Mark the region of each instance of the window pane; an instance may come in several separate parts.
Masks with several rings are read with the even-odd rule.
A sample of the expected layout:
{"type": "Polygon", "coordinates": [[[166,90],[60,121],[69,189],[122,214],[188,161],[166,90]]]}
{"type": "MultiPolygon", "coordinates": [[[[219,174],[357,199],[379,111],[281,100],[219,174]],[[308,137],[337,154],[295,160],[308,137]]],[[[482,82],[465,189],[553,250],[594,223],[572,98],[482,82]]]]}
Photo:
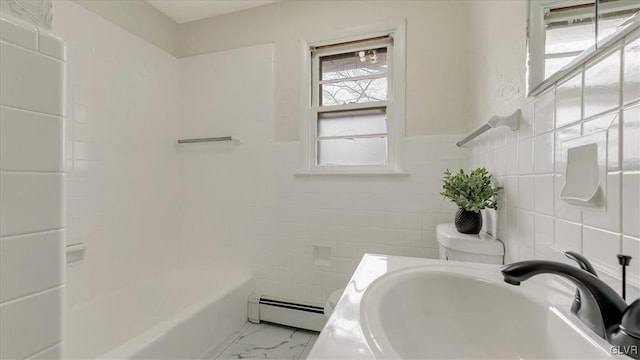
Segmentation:
{"type": "Polygon", "coordinates": [[[318,165],[383,165],[387,164],[387,136],[378,138],[364,138],[342,139],[320,140],[318,142],[317,157],[318,165]]]}
{"type": "Polygon", "coordinates": [[[374,109],[370,110],[345,111],[326,113],[320,113],[318,117],[318,136],[326,137],[327,136],[350,136],[357,135],[378,134],[387,132],[387,118],[385,109],[374,109]]]}
{"type": "Polygon", "coordinates": [[[371,75],[382,74],[387,71],[387,48],[379,48],[320,57],[320,66],[321,80],[329,80],[371,75]]]}
{"type": "Polygon", "coordinates": [[[383,101],[387,99],[387,78],[377,78],[371,79],[333,83],[320,85],[322,94],[321,105],[325,106],[330,105],[340,105],[358,103],[363,103],[379,101],[383,101]]]}
{"type": "Polygon", "coordinates": [[[565,66],[569,64],[569,63],[578,56],[568,56],[570,57],[553,58],[545,60],[545,78],[547,78],[555,73],[565,66]]]}
{"type": "Polygon", "coordinates": [[[554,26],[547,29],[545,35],[545,53],[548,54],[568,52],[578,51],[582,51],[594,45],[595,41],[595,24],[590,21],[589,22],[577,24],[565,24],[561,25],[555,24],[554,26]]]}
{"type": "Polygon", "coordinates": [[[626,11],[623,11],[617,14],[613,14],[606,18],[602,16],[599,20],[599,41],[610,35],[616,31],[618,26],[622,25],[629,17],[633,16],[633,13],[640,10],[640,5],[638,5],[638,8],[626,11]]]}

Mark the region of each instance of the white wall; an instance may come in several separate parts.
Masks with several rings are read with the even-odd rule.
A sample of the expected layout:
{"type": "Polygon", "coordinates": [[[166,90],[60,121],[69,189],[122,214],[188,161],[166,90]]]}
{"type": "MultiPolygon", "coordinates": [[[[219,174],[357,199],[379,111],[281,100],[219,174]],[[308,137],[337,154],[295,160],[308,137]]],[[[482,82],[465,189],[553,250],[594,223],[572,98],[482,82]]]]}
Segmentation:
{"type": "Polygon", "coordinates": [[[72,0],[77,4],[97,14],[107,20],[160,48],[161,49],[174,55],[177,55],[178,35],[178,24],[146,1],[112,1],[78,0],[72,0]]]}
{"type": "Polygon", "coordinates": [[[452,222],[456,207],[439,195],[442,174],[447,168],[456,169],[468,167],[468,150],[455,147],[454,143],[461,135],[447,136],[410,137],[406,138],[406,176],[333,176],[329,175],[293,176],[298,167],[299,143],[274,143],[262,151],[268,156],[260,168],[262,188],[256,200],[256,219],[253,228],[253,261],[257,292],[270,295],[324,303],[332,291],[344,287],[364,253],[377,253],[432,258],[439,258],[435,229],[437,223],[452,222]],[[330,248],[329,263],[315,262],[314,246],[330,248]]]}
{"type": "Polygon", "coordinates": [[[0,23],[0,148],[0,358],[12,359],[35,358],[62,358],[64,273],[64,187],[63,158],[64,74],[65,68],[64,43],[44,30],[1,14],[0,23]]]}
{"type": "Polygon", "coordinates": [[[267,43],[274,43],[274,90],[275,94],[274,115],[274,141],[294,141],[298,140],[299,96],[299,40],[340,29],[403,18],[407,20],[406,104],[406,133],[410,136],[419,136],[462,133],[469,130],[468,107],[459,105],[468,103],[467,68],[468,1],[284,1],[268,5],[183,24],[179,28],[179,56],[188,56],[267,43]]]}
{"type": "Polygon", "coordinates": [[[639,137],[637,129],[640,122],[638,68],[639,40],[625,47],[624,63],[621,59],[623,43],[618,45],[614,53],[590,62],[552,86],[545,94],[531,98],[525,97],[523,71],[525,63],[523,38],[526,34],[526,3],[522,1],[503,6],[504,2],[486,3],[471,10],[475,44],[489,44],[475,48],[471,58],[472,110],[477,126],[494,113],[507,113],[522,107],[523,119],[519,132],[493,130],[473,143],[472,167],[484,166],[496,175],[499,184],[505,187],[502,209],[497,214],[497,229],[492,229],[506,244],[508,262],[534,258],[568,261],[562,253],[568,250],[578,251],[593,261],[599,273],[619,290],[621,273],[615,254],[624,253],[632,256],[629,284],[640,288],[640,232],[638,228],[640,194],[639,137]],[[600,154],[599,161],[607,178],[601,180],[606,194],[606,210],[588,210],[569,206],[557,199],[564,184],[564,143],[573,139],[588,142],[597,141],[600,154]],[[504,13],[511,14],[511,26],[501,29],[502,37],[490,26],[503,18],[504,13]],[[495,56],[502,51],[517,49],[512,56],[495,56]],[[588,138],[599,131],[601,140],[588,138]],[[493,11],[499,5],[501,12],[493,11]]]}
{"type": "Polygon", "coordinates": [[[467,50],[469,46],[469,8],[472,2],[456,0],[405,1],[398,0],[372,1],[309,0],[303,1],[285,1],[178,25],[143,1],[107,1],[73,0],[81,5],[154,44],[179,57],[185,57],[268,43],[274,43],[275,104],[274,137],[276,141],[296,141],[298,137],[299,40],[338,29],[404,18],[408,22],[407,33],[407,135],[416,136],[462,133],[468,130],[468,107],[459,105],[468,102],[467,50]]]}
{"type": "Polygon", "coordinates": [[[452,145],[459,136],[411,137],[407,139],[407,176],[294,176],[299,164],[299,146],[297,142],[275,143],[271,132],[273,121],[272,45],[267,44],[180,59],[180,138],[187,138],[231,135],[240,138],[240,142],[181,145],[177,150],[185,180],[181,193],[185,200],[181,240],[192,252],[186,259],[203,264],[210,263],[223,270],[246,266],[250,252],[256,291],[263,294],[323,303],[333,290],[344,287],[363,254],[367,252],[438,258],[435,226],[440,222],[451,222],[455,208],[439,196],[441,173],[448,168],[467,167],[469,152],[452,145]],[[314,246],[328,247],[331,253],[328,263],[317,263],[313,256],[314,246]]]}
{"type": "Polygon", "coordinates": [[[468,1],[469,10],[468,47],[467,65],[468,71],[469,97],[464,106],[468,108],[469,120],[469,129],[485,123],[494,114],[505,115],[510,114],[521,105],[526,97],[527,0],[513,0],[509,1],[493,0],[468,1]]]}
{"type": "Polygon", "coordinates": [[[233,269],[248,269],[250,265],[248,237],[253,226],[251,209],[258,192],[264,189],[261,171],[265,156],[263,152],[272,143],[273,105],[273,47],[269,44],[250,47],[179,59],[180,82],[179,95],[180,114],[176,139],[228,136],[234,137],[235,141],[180,145],[176,147],[181,172],[184,176],[184,182],[181,188],[173,190],[179,193],[182,214],[180,238],[184,248],[184,266],[194,266],[229,271],[233,269]]]}
{"type": "MultiPolygon", "coordinates": [[[[252,251],[252,263],[257,293],[323,303],[334,289],[343,287],[363,254],[369,252],[438,258],[435,226],[440,222],[451,222],[456,208],[439,197],[441,174],[448,167],[455,169],[468,166],[468,151],[452,145],[460,136],[414,136],[407,139],[407,169],[410,175],[402,177],[376,176],[293,176],[299,164],[299,146],[297,142],[278,143],[297,139],[298,109],[298,39],[329,30],[406,16],[408,25],[407,64],[407,132],[411,135],[458,133],[467,129],[466,107],[458,105],[466,101],[465,21],[467,9],[464,2],[380,2],[363,4],[356,2],[286,2],[181,25],[182,55],[219,51],[213,54],[181,59],[184,83],[181,93],[181,123],[195,131],[182,131],[186,137],[225,135],[225,131],[258,140],[226,147],[220,144],[180,150],[182,158],[192,174],[187,177],[192,183],[186,187],[194,214],[209,215],[210,220],[190,218],[186,221],[209,225],[199,233],[223,235],[232,243],[243,237],[229,238],[229,227],[245,228],[252,251]],[[273,43],[273,88],[262,87],[265,82],[249,68],[233,64],[261,67],[267,54],[253,56],[253,65],[239,54],[266,42],[273,43]],[[250,205],[239,218],[235,209],[228,207],[237,187],[242,187],[250,205]],[[248,108],[274,120],[262,123],[247,123],[242,115],[248,108]],[[314,246],[330,248],[331,255],[328,264],[317,263],[313,258],[314,246]],[[233,59],[223,70],[215,67],[227,55],[233,59]],[[237,89],[240,83],[250,91],[220,91],[227,88],[237,89]],[[262,31],[246,31],[247,24],[262,31]],[[210,186],[217,179],[222,188],[210,186]],[[264,99],[273,99],[273,105],[266,103],[264,99]],[[252,156],[240,155],[245,150],[252,156]]],[[[219,247],[220,240],[211,240],[197,248],[219,247]]],[[[198,224],[185,226],[194,238],[198,224]]]]}

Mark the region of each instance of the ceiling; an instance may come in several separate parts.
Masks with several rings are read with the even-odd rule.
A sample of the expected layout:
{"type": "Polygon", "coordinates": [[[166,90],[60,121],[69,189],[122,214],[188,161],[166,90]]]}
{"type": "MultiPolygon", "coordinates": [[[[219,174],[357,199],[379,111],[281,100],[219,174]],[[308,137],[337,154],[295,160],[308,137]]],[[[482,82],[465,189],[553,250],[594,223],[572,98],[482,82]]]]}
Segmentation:
{"type": "Polygon", "coordinates": [[[280,1],[282,0],[148,0],[146,1],[179,24],[192,21],[251,8],[261,6],[280,1]]]}

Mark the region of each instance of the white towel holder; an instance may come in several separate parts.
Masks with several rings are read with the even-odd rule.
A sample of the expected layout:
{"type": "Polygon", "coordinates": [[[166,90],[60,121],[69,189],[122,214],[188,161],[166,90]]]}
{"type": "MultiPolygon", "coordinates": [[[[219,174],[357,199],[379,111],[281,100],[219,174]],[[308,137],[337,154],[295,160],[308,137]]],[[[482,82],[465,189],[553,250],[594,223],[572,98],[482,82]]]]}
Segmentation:
{"type": "Polygon", "coordinates": [[[505,126],[509,128],[513,131],[518,130],[520,125],[521,112],[520,108],[510,115],[502,117],[495,115],[489,119],[487,123],[483,125],[461,140],[456,143],[457,147],[461,147],[466,144],[490,129],[502,126],[505,126]]]}

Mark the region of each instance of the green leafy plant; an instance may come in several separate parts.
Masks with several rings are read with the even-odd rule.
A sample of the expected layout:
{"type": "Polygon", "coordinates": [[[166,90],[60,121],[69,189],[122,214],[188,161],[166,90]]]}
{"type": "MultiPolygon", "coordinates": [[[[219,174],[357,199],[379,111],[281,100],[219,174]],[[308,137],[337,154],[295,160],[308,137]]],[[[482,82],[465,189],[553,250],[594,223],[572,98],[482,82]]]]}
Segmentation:
{"type": "Polygon", "coordinates": [[[468,174],[461,168],[458,173],[452,174],[448,169],[444,173],[442,190],[441,195],[455,203],[458,206],[468,211],[478,212],[484,208],[498,209],[498,195],[502,187],[494,187],[492,181],[492,176],[484,167],[473,170],[468,174]]]}

